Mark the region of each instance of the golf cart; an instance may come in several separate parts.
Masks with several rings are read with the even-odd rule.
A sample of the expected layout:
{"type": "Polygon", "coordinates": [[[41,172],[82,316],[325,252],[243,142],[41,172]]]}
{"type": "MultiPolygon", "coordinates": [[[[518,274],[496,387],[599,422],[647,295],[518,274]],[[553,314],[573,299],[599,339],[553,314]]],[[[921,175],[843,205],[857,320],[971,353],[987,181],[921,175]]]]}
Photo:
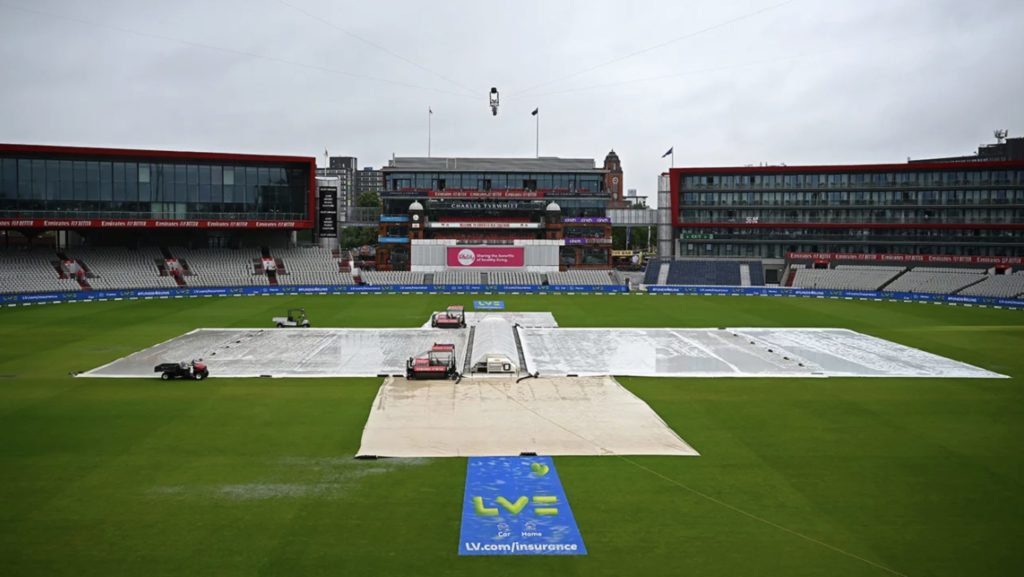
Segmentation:
{"type": "Polygon", "coordinates": [[[160,378],[163,380],[182,379],[195,380],[203,380],[209,376],[209,371],[206,365],[200,361],[193,360],[189,363],[183,362],[177,363],[165,363],[157,365],[154,369],[154,372],[161,373],[160,378]]]}
{"type": "Polygon", "coordinates": [[[434,328],[464,328],[466,325],[464,306],[460,305],[450,305],[446,311],[433,314],[431,325],[434,328]]]}
{"type": "Polygon", "coordinates": [[[304,308],[288,309],[286,317],[273,317],[272,322],[279,328],[292,328],[296,327],[309,328],[310,324],[304,308]]]}
{"type": "Polygon", "coordinates": [[[457,377],[455,344],[439,344],[435,343],[430,350],[418,357],[410,357],[406,364],[406,378],[411,380],[416,379],[445,379],[457,377]]]}

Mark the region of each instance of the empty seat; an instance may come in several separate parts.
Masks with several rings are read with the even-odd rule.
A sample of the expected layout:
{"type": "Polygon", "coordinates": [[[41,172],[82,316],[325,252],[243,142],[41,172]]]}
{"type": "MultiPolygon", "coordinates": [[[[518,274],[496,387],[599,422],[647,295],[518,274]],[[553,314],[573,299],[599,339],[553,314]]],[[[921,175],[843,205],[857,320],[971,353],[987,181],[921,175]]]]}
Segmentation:
{"type": "Polygon", "coordinates": [[[10,249],[0,250],[0,293],[21,293],[80,290],[82,286],[73,278],[60,278],[60,274],[53,264],[59,261],[57,254],[53,250],[33,248],[31,249],[10,249]]]}
{"type": "Polygon", "coordinates": [[[481,283],[481,275],[479,271],[463,270],[447,270],[434,274],[433,281],[435,285],[476,285],[481,283]]]}
{"type": "Polygon", "coordinates": [[[841,266],[834,269],[819,269],[797,268],[792,286],[796,288],[806,288],[832,290],[865,290],[872,291],[879,290],[904,270],[902,267],[846,266],[841,266]]]}
{"type": "Polygon", "coordinates": [[[982,271],[967,269],[957,269],[922,267],[918,267],[906,273],[886,287],[886,291],[934,294],[951,294],[983,280],[982,271]]]}
{"type": "Polygon", "coordinates": [[[982,282],[967,287],[961,290],[958,294],[974,296],[980,296],[998,298],[1010,298],[1024,294],[1024,274],[1019,273],[1011,275],[987,275],[982,282]]]}
{"type": "Polygon", "coordinates": [[[740,261],[712,260],[683,260],[671,262],[667,281],[669,285],[719,286],[741,286],[740,261]]]}
{"type": "Polygon", "coordinates": [[[167,288],[177,287],[174,276],[161,276],[159,265],[165,260],[161,251],[155,247],[132,249],[117,247],[77,247],[66,250],[67,256],[78,261],[88,270],[87,281],[93,289],[107,290],[114,289],[167,288]]]}
{"type": "Polygon", "coordinates": [[[354,283],[351,273],[341,271],[340,260],[328,249],[322,247],[314,246],[271,250],[271,255],[282,263],[283,268],[278,268],[276,275],[278,283],[284,285],[350,285],[354,283]]]}
{"type": "Polygon", "coordinates": [[[362,271],[361,276],[364,283],[374,285],[419,285],[424,283],[424,273],[405,271],[362,271]]]}
{"type": "Polygon", "coordinates": [[[569,271],[547,273],[548,285],[591,285],[604,286],[616,284],[611,277],[611,271],[607,270],[567,270],[569,271]]]}
{"type": "Polygon", "coordinates": [[[489,283],[496,285],[539,285],[543,284],[543,278],[540,273],[519,271],[494,271],[489,273],[489,283]]]}

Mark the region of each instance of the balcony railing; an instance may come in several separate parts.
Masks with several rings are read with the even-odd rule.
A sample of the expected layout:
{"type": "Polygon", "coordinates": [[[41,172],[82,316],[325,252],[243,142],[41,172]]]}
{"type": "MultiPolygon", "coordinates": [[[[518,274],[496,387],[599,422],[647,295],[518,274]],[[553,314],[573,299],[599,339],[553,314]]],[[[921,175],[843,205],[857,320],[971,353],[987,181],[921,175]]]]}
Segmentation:
{"type": "Polygon", "coordinates": [[[608,197],[610,192],[598,190],[561,188],[533,189],[511,188],[472,189],[464,188],[447,188],[440,190],[427,187],[400,187],[402,188],[384,190],[381,194],[385,196],[421,196],[433,194],[438,197],[458,197],[463,194],[468,197],[492,195],[496,197],[523,198],[536,198],[570,196],[589,196],[608,197]]]}
{"type": "Polygon", "coordinates": [[[959,180],[948,182],[931,183],[925,182],[907,182],[891,181],[884,183],[837,183],[833,184],[825,183],[803,184],[759,184],[735,183],[728,185],[715,183],[711,184],[694,184],[681,186],[680,191],[734,191],[741,192],[745,191],[764,192],[805,191],[821,190],[838,191],[849,190],[853,191],[862,190],[880,191],[897,189],[930,190],[936,190],[1019,187],[1024,185],[1024,181],[1016,182],[1009,180],[987,180],[975,182],[964,180],[959,180]]]}
{"type": "Polygon", "coordinates": [[[858,225],[915,225],[919,226],[936,225],[963,225],[964,229],[976,225],[1024,225],[1024,222],[1009,215],[997,217],[986,217],[966,219],[962,218],[945,218],[941,215],[929,218],[917,216],[913,217],[879,217],[866,214],[855,218],[843,217],[809,216],[788,217],[781,215],[773,215],[769,217],[762,215],[756,216],[726,217],[710,215],[702,216],[681,215],[679,223],[682,227],[698,225],[702,228],[717,226],[761,226],[789,224],[847,224],[856,229],[858,225]]]}
{"type": "Polygon", "coordinates": [[[43,210],[36,211],[28,210],[0,210],[0,218],[23,219],[97,219],[152,220],[279,220],[283,221],[294,220],[304,220],[310,217],[301,213],[279,212],[189,212],[157,211],[96,211],[74,210],[51,211],[43,210]]]}
{"type": "Polygon", "coordinates": [[[901,245],[912,244],[954,246],[991,246],[1024,247],[1024,239],[1011,239],[987,237],[954,238],[932,237],[912,237],[888,235],[884,236],[856,237],[852,236],[802,235],[789,237],[777,236],[746,237],[716,234],[712,238],[701,240],[681,239],[682,244],[720,244],[724,243],[741,244],[835,244],[858,245],[897,244],[901,245]]]}
{"type": "Polygon", "coordinates": [[[699,202],[682,202],[680,206],[687,209],[712,209],[725,207],[739,209],[762,208],[766,207],[782,209],[805,208],[825,209],[846,208],[882,209],[887,208],[993,208],[1024,208],[1024,201],[1013,201],[1008,200],[975,200],[931,202],[918,200],[899,200],[887,201],[883,203],[871,200],[847,200],[835,202],[829,202],[824,200],[814,201],[751,202],[743,201],[731,201],[715,203],[699,202]]]}

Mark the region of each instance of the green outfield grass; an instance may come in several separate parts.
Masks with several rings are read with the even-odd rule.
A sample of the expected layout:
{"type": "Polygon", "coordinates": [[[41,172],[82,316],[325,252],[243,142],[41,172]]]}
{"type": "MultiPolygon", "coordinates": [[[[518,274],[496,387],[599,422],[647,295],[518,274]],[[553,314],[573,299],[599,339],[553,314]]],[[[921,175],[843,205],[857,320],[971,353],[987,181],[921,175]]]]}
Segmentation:
{"type": "Polygon", "coordinates": [[[918,304],[787,298],[644,296],[505,296],[509,310],[551,310],[563,326],[814,326],[850,328],[1010,375],[1002,380],[910,379],[621,379],[703,455],[695,458],[556,458],[556,464],[589,552],[588,557],[457,557],[466,459],[354,461],[361,431],[379,383],[378,379],[214,379],[199,383],[125,379],[73,379],[68,372],[89,369],[198,327],[262,327],[287,307],[305,306],[315,326],[419,326],[432,310],[473,297],[368,295],[356,296],[220,298],[68,304],[0,310],[0,575],[424,575],[509,575],[880,576],[1007,576],[1024,574],[1024,312],[918,304]]]}

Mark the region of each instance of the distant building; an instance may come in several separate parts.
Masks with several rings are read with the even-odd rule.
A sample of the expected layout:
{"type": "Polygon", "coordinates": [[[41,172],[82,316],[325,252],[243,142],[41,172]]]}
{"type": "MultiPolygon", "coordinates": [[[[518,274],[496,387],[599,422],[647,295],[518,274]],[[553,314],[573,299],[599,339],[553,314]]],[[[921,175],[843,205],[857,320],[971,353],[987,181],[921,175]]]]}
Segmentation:
{"type": "Polygon", "coordinates": [[[976,162],[1024,160],[1024,137],[1011,138],[1003,140],[1005,136],[1005,130],[1000,136],[999,142],[979,146],[975,154],[971,155],[937,158],[909,160],[909,163],[946,162],[969,163],[976,162]]]}
{"type": "Polygon", "coordinates": [[[673,233],[659,236],[659,241],[674,242],[659,249],[661,256],[786,258],[790,253],[847,253],[976,256],[1024,256],[1024,160],[955,160],[945,159],[901,164],[805,166],[764,166],[671,168],[659,192],[659,208],[669,207],[673,233]]]}
{"type": "Polygon", "coordinates": [[[9,144],[0,144],[0,228],[30,239],[44,231],[57,231],[61,246],[85,240],[92,246],[147,245],[204,247],[285,246],[295,242],[296,231],[315,228],[315,158],[293,156],[9,144]]]}
{"type": "Polygon", "coordinates": [[[620,160],[613,149],[605,156],[603,168],[607,171],[605,178],[605,187],[610,196],[609,206],[613,208],[624,208],[627,204],[624,199],[623,190],[624,190],[623,173],[620,160]]]}
{"type": "Polygon", "coordinates": [[[329,167],[332,169],[343,169],[355,172],[358,168],[358,161],[356,157],[341,156],[329,157],[329,167]]]}
{"type": "Polygon", "coordinates": [[[429,260],[433,245],[467,246],[492,251],[511,246],[510,253],[522,252],[525,259],[517,264],[501,264],[496,267],[533,271],[536,267],[575,268],[608,268],[611,262],[611,225],[606,213],[610,198],[608,169],[596,166],[593,159],[541,158],[394,158],[384,170],[377,265],[380,270],[408,270],[421,259],[418,250],[429,260]]]}
{"type": "Polygon", "coordinates": [[[329,157],[328,167],[317,168],[317,176],[336,178],[340,181],[337,200],[339,207],[354,207],[356,200],[356,173],[358,169],[358,161],[356,157],[342,156],[329,157]]]}
{"type": "Polygon", "coordinates": [[[647,205],[647,195],[638,195],[637,189],[628,189],[624,199],[627,207],[632,208],[645,208],[647,205]]]}
{"type": "Polygon", "coordinates": [[[379,195],[384,188],[384,174],[382,170],[376,170],[372,167],[365,167],[355,172],[355,191],[356,197],[365,192],[371,192],[379,195]]]}

